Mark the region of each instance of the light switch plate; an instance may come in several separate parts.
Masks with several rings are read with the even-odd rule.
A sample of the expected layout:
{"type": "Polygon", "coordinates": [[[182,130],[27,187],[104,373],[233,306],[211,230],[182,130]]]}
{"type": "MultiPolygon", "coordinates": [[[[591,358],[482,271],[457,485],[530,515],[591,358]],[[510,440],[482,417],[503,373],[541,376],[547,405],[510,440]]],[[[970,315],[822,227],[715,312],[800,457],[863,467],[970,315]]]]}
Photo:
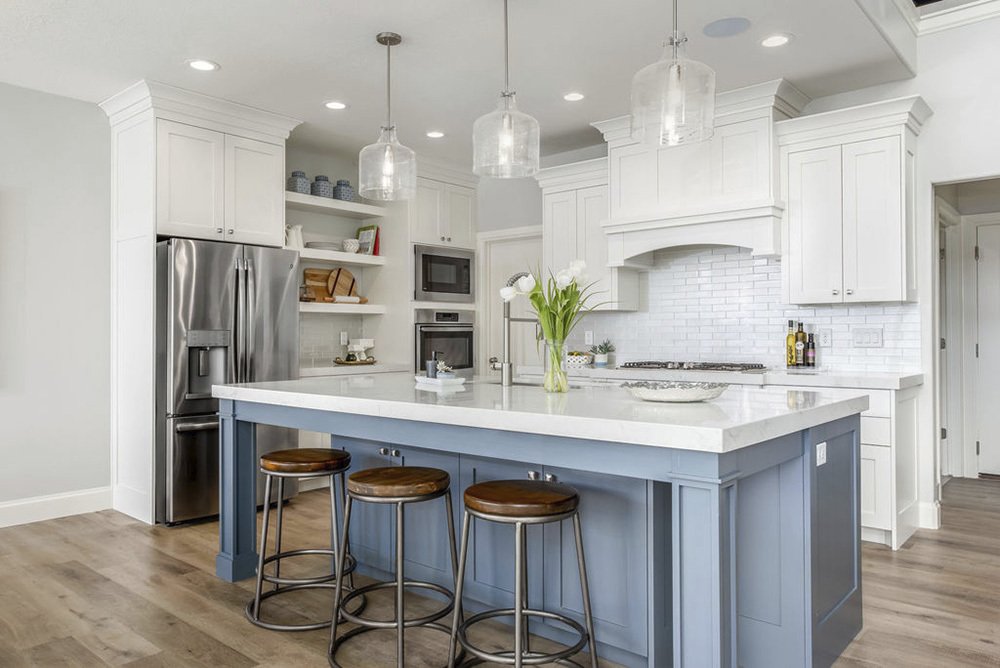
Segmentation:
{"type": "Polygon", "coordinates": [[[827,442],[824,442],[816,444],[816,467],[824,465],[827,461],[827,442]]]}
{"type": "Polygon", "coordinates": [[[585,341],[585,345],[594,345],[594,338],[593,331],[589,330],[584,332],[585,341]]]}
{"type": "Polygon", "coordinates": [[[883,347],[883,328],[880,326],[856,326],[851,328],[852,342],[854,348],[879,348],[883,347]]]}
{"type": "Polygon", "coordinates": [[[832,347],[833,341],[832,329],[824,328],[819,330],[819,339],[818,343],[819,347],[825,348],[832,347]]]}

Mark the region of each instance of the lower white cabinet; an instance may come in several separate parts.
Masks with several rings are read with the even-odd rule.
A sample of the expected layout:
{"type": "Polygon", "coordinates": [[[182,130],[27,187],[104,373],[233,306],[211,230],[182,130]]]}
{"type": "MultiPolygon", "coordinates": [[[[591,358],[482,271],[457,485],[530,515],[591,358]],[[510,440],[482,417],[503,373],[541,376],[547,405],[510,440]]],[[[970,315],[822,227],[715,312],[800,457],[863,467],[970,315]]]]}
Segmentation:
{"type": "Polygon", "coordinates": [[[890,531],[892,524],[892,466],[891,447],[885,446],[862,444],[860,469],[861,485],[861,522],[864,527],[890,531]]]}
{"type": "Polygon", "coordinates": [[[575,259],[585,260],[587,267],[587,282],[593,283],[591,304],[596,306],[595,310],[622,311],[637,310],[639,297],[638,275],[632,268],[608,267],[608,240],[603,228],[609,214],[609,207],[606,159],[599,159],[541,170],[537,178],[543,190],[543,233],[542,278],[566,268],[575,259]]]}

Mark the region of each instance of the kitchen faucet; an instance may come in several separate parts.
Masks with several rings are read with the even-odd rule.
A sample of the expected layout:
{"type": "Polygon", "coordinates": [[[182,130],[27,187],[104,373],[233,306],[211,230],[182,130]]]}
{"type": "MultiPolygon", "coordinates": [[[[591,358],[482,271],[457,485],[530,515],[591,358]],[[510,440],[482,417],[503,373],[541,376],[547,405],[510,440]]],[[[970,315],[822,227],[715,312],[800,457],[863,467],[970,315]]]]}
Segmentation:
{"type": "MultiPolygon", "coordinates": [[[[506,387],[513,386],[512,364],[510,360],[510,328],[511,322],[523,322],[538,323],[536,318],[512,318],[510,314],[510,302],[505,300],[503,309],[502,361],[498,361],[495,356],[489,359],[490,370],[501,370],[501,386],[506,387]]],[[[506,283],[506,287],[513,287],[520,278],[528,276],[528,272],[518,272],[510,277],[506,283]]]]}

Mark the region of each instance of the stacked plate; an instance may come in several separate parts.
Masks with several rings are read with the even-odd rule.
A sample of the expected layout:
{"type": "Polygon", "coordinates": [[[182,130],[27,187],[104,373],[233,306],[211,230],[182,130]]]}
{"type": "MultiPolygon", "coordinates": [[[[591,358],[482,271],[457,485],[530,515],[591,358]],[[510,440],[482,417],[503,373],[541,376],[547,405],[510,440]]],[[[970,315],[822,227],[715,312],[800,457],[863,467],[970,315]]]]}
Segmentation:
{"type": "Polygon", "coordinates": [[[305,247],[311,249],[333,251],[341,251],[343,247],[341,243],[315,241],[305,242],[305,247]]]}

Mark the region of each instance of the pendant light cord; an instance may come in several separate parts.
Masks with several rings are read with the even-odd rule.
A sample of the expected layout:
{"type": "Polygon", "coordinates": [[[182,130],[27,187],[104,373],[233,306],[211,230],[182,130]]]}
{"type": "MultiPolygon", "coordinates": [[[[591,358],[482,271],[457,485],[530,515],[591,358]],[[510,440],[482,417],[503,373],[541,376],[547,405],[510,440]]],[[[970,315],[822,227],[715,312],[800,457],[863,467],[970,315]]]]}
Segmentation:
{"type": "Polygon", "coordinates": [[[386,44],[387,52],[387,65],[386,88],[387,110],[386,127],[387,129],[392,127],[391,116],[391,45],[386,44]]]}
{"type": "Polygon", "coordinates": [[[504,95],[509,96],[511,92],[510,90],[509,77],[509,29],[508,6],[508,0],[504,0],[504,59],[505,63],[504,80],[504,95]]]}

